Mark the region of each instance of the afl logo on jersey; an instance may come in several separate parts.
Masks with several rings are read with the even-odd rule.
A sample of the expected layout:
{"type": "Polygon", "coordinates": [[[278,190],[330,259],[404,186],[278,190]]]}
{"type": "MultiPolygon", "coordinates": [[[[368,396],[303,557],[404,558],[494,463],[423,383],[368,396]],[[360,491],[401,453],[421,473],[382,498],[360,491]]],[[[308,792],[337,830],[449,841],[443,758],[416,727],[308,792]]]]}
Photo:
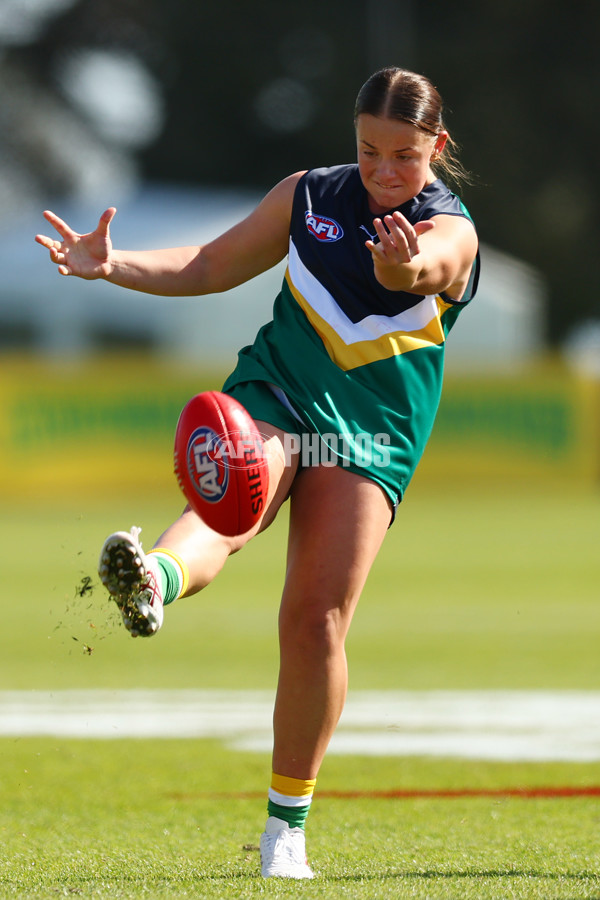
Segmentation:
{"type": "Polygon", "coordinates": [[[315,238],[321,242],[331,242],[336,241],[343,237],[343,229],[336,221],[330,218],[316,214],[310,211],[306,211],[305,216],[306,225],[308,230],[315,238]]]}

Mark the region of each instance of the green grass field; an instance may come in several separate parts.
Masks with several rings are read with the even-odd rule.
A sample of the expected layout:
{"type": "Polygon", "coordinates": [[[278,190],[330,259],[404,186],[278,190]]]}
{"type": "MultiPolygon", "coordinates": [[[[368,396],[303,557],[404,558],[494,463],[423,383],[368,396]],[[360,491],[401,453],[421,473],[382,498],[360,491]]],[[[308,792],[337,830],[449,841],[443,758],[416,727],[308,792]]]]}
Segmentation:
{"type": "MultiPolygon", "coordinates": [[[[440,494],[417,483],[406,499],[380,553],[358,609],[348,643],[352,688],[555,688],[600,689],[598,574],[598,528],[600,521],[600,493],[572,492],[554,487],[528,492],[521,488],[491,492],[481,488],[440,494]]],[[[152,503],[132,497],[118,501],[46,502],[38,508],[3,504],[1,514],[4,597],[4,627],[0,636],[0,684],[6,689],[89,687],[127,687],[272,688],[277,666],[276,615],[284,568],[286,514],[242,552],[231,558],[218,580],[199,596],[169,606],[167,626],[154,641],[132,641],[121,628],[118,614],[99,588],[96,573],[97,556],[105,535],[117,529],[143,525],[142,540],[149,546],[181,508],[178,494],[167,492],[152,503]],[[91,577],[93,591],[79,595],[85,577],[91,577]],[[94,647],[91,656],[84,652],[83,645],[94,647]]]]}
{"type": "Polygon", "coordinates": [[[492,786],[534,783],[598,783],[599,765],[498,765],[441,761],[344,758],[330,756],[321,775],[323,791],[352,787],[367,792],[363,799],[317,798],[308,823],[308,851],[318,878],[308,883],[264,882],[258,875],[257,839],[263,826],[266,759],[262,755],[233,753],[212,741],[91,741],[30,739],[1,742],[3,781],[0,817],[3,851],[0,863],[0,897],[47,897],[75,895],[112,898],[182,897],[221,898],[281,897],[416,898],[591,898],[600,896],[600,868],[598,862],[598,798],[524,799],[497,797],[387,800],[370,798],[367,793],[377,788],[469,785],[492,786]]]}
{"type": "MultiPolygon", "coordinates": [[[[0,897],[78,896],[107,898],[287,896],[369,898],[600,898],[600,801],[597,797],[531,798],[497,795],[384,799],[368,796],[373,791],[600,785],[600,763],[497,763],[447,759],[327,757],[307,831],[309,856],[319,878],[309,883],[266,882],[258,877],[257,841],[264,822],[269,754],[236,752],[215,740],[89,740],[14,737],[1,739],[0,830],[0,897]],[[326,796],[350,788],[366,792],[359,798],[326,796]]],[[[600,517],[600,494],[550,486],[543,490],[511,486],[440,493],[417,479],[400,512],[366,588],[348,644],[352,689],[600,689],[597,534],[600,517]]],[[[1,690],[85,688],[272,688],[277,674],[276,613],[284,562],[286,516],[231,563],[203,596],[172,605],[164,631],[150,641],[131,641],[98,587],[94,567],[105,533],[139,523],[148,545],[177,512],[179,497],[167,490],[151,501],[131,498],[43,503],[40,507],[2,505],[3,628],[0,637],[1,690]]]]}

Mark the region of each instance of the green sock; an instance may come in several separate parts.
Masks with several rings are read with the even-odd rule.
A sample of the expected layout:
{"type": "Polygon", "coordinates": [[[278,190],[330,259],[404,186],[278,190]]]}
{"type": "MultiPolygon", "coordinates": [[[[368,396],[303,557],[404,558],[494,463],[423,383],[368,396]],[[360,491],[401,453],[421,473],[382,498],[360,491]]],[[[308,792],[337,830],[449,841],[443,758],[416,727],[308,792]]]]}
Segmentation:
{"type": "Polygon", "coordinates": [[[187,569],[182,561],[174,553],[160,549],[150,551],[148,555],[152,555],[158,566],[160,574],[163,600],[163,604],[167,605],[177,599],[183,592],[187,584],[187,569]]]}
{"type": "Polygon", "coordinates": [[[304,828],[310,807],[309,805],[301,807],[289,807],[280,805],[270,800],[269,799],[267,809],[269,815],[287,822],[290,828],[299,827],[304,828]]]}
{"type": "Polygon", "coordinates": [[[268,795],[268,814],[288,823],[290,828],[298,827],[303,829],[311,805],[316,779],[306,780],[287,776],[283,776],[273,772],[268,795]]]}

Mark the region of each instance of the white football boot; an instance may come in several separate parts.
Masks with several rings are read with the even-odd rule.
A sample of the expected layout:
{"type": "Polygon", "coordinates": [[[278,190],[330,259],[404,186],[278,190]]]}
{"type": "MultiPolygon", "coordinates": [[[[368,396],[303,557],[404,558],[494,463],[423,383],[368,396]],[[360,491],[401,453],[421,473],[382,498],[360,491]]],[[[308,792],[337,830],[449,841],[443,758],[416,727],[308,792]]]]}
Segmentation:
{"type": "Polygon", "coordinates": [[[163,622],[163,602],[160,576],[157,564],[153,558],[145,554],[139,540],[140,528],[133,527],[130,532],[116,532],[107,538],[101,551],[98,568],[100,579],[117,605],[122,615],[125,626],[133,636],[150,636],[159,630],[163,622]]]}
{"type": "Polygon", "coordinates": [[[263,877],[279,877],[297,879],[311,879],[315,876],[307,864],[305,845],[305,831],[298,827],[290,828],[287,822],[271,816],[267,820],[265,831],[261,836],[260,842],[261,862],[261,873],[263,877]]]}

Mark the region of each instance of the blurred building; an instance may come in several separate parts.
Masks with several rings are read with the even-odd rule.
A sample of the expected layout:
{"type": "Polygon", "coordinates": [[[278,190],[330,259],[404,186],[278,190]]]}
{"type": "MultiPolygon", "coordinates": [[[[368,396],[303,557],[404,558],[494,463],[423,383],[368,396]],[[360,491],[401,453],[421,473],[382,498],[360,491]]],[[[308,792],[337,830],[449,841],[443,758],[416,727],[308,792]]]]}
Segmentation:
{"type": "MultiPolygon", "coordinates": [[[[282,272],[276,271],[220,299],[169,301],[123,295],[106,285],[83,285],[53,277],[41,250],[30,242],[34,233],[45,228],[39,212],[48,204],[80,230],[88,230],[108,203],[120,207],[113,234],[121,246],[143,246],[204,240],[248,211],[261,189],[299,167],[349,161],[354,157],[351,108],[357,85],[376,66],[397,62],[427,72],[452,97],[458,112],[450,111],[451,129],[465,145],[465,163],[482,177],[465,199],[486,242],[480,296],[449,341],[449,364],[513,362],[539,351],[548,339],[561,344],[573,326],[597,317],[597,305],[580,258],[591,259],[594,239],[592,173],[574,164],[557,169],[551,154],[539,153],[539,138],[555,108],[547,109],[540,97],[553,97],[552,80],[581,102],[572,106],[569,122],[581,129],[590,121],[585,98],[590,96],[589,51],[600,17],[593,16],[574,42],[550,14],[541,23],[533,7],[456,9],[434,0],[425,7],[410,0],[380,0],[378,4],[332,0],[326,8],[307,0],[301,23],[290,6],[267,0],[259,5],[235,4],[226,23],[218,6],[173,0],[168,9],[155,0],[2,0],[0,14],[0,348],[36,347],[50,354],[80,354],[100,347],[135,346],[193,357],[202,343],[216,356],[247,341],[269,314],[282,272]],[[523,43],[528,50],[503,67],[504,53],[489,54],[485,44],[490,33],[508,53],[523,43]],[[550,66],[545,47],[528,38],[542,27],[553,52],[550,66]],[[461,47],[449,68],[440,47],[461,47]],[[486,65],[471,66],[469,61],[482,52],[486,65]],[[545,81],[539,94],[529,69],[545,81]],[[180,188],[148,186],[165,181],[180,188]],[[209,340],[198,341],[199,325],[209,340]],[[221,51],[226,30],[227,56],[221,51]]],[[[586,143],[583,130],[572,146],[580,150],[586,143]]]]}
{"type": "MultiPolygon", "coordinates": [[[[3,237],[2,254],[11,261],[0,283],[0,333],[4,347],[17,345],[53,356],[81,356],[96,351],[120,349],[146,349],[165,356],[211,364],[233,360],[238,349],[252,340],[258,328],[268,319],[284,273],[284,264],[225,294],[196,298],[161,298],[123,290],[103,281],[91,282],[59,276],[44,250],[32,240],[35,233],[48,227],[41,215],[29,218],[3,237]]],[[[483,266],[478,296],[455,328],[448,343],[450,366],[510,367],[541,353],[544,346],[545,297],[543,280],[533,268],[486,245],[482,249],[483,266]]],[[[113,222],[112,233],[116,246],[131,249],[201,244],[237,222],[251,211],[261,196],[247,190],[148,186],[123,202],[113,222]]],[[[94,227],[102,208],[66,202],[57,212],[81,232],[94,227]]]]}

